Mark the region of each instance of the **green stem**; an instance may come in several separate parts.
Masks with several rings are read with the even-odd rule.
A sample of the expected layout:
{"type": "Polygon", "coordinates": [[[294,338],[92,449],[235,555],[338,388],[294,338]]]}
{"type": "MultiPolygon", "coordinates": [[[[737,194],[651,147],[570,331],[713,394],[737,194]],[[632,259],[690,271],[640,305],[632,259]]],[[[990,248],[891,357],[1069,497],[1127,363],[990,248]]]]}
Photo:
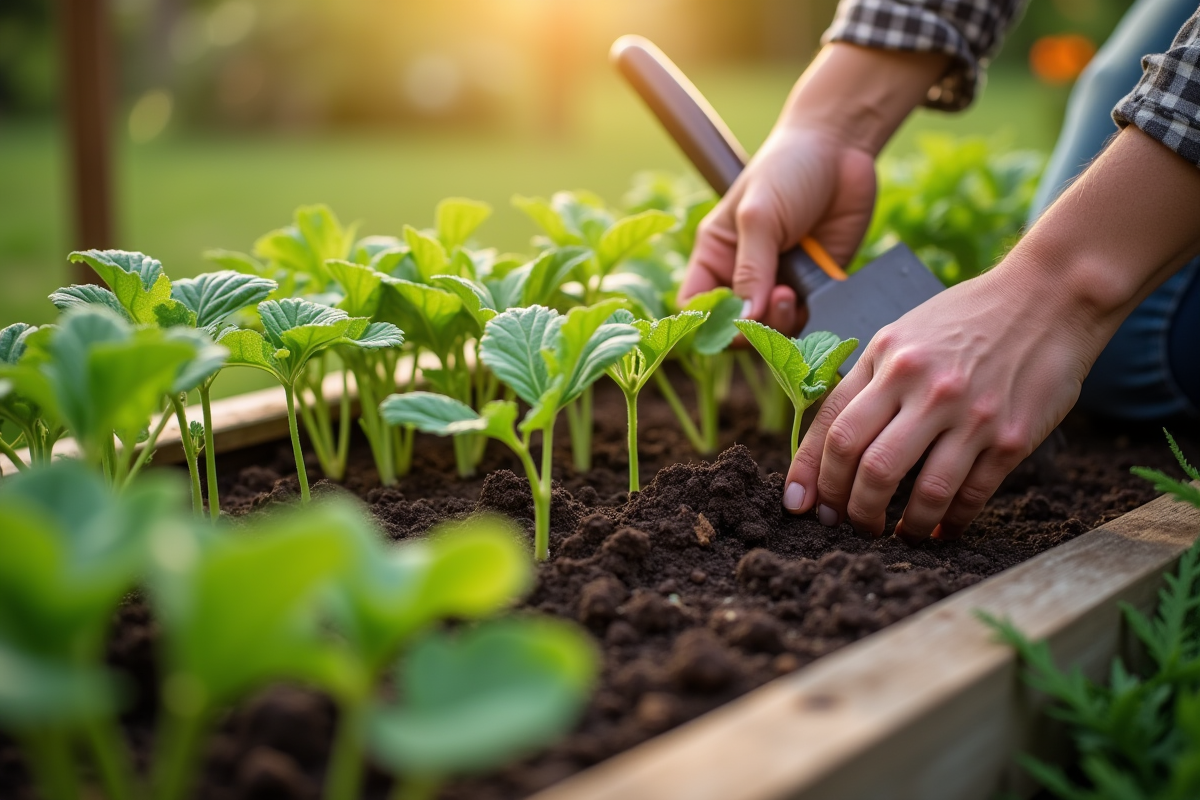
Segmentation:
{"type": "Polygon", "coordinates": [[[210,397],[211,382],[206,382],[198,389],[202,407],[205,443],[204,450],[207,478],[207,500],[211,519],[215,521],[220,518],[220,505],[216,463],[215,440],[212,418],[211,395],[210,397]]]}
{"type": "Polygon", "coordinates": [[[535,559],[539,561],[548,559],[551,500],[552,492],[553,443],[553,422],[543,430],[541,469],[538,482],[534,490],[535,514],[535,559]]]}
{"type": "Polygon", "coordinates": [[[411,470],[414,443],[415,439],[415,428],[411,426],[395,429],[393,447],[395,454],[396,471],[398,476],[407,476],[411,470]]]}
{"type": "Polygon", "coordinates": [[[116,481],[116,476],[115,472],[117,463],[117,458],[115,442],[115,433],[109,433],[103,437],[103,443],[99,459],[102,465],[104,471],[109,480],[111,486],[115,489],[119,488],[119,484],[116,481]]]}
{"type": "Polygon", "coordinates": [[[132,480],[150,460],[156,448],[156,444],[167,422],[174,416],[164,411],[161,415],[158,423],[150,435],[130,468],[126,481],[132,480]]]}
{"type": "Polygon", "coordinates": [[[171,401],[179,425],[181,440],[184,451],[192,486],[192,499],[193,511],[199,516],[203,516],[203,501],[197,454],[189,430],[185,408],[179,395],[172,395],[171,401]]]}
{"type": "Polygon", "coordinates": [[[637,393],[626,391],[625,394],[627,409],[629,480],[629,492],[640,491],[638,442],[637,393]]]}
{"type": "Polygon", "coordinates": [[[363,755],[366,744],[366,703],[360,700],[347,700],[341,704],[340,717],[327,769],[324,796],[325,800],[357,800],[361,795],[361,786],[363,767],[363,755]]]}
{"type": "MultiPolygon", "coordinates": [[[[18,455],[14,449],[2,440],[0,440],[0,453],[7,457],[11,461],[18,471],[25,471],[30,467],[18,455]]],[[[31,448],[31,461],[32,459],[32,446],[31,448]]]]}
{"type": "Polygon", "coordinates": [[[336,461],[338,474],[337,480],[341,480],[345,475],[350,439],[351,405],[348,383],[348,369],[342,369],[342,393],[339,404],[339,423],[336,461]]]}
{"type": "Polygon", "coordinates": [[[301,502],[307,504],[311,498],[309,484],[299,437],[299,432],[295,407],[295,395],[294,388],[290,385],[284,385],[288,416],[289,430],[301,493],[301,502]]]}
{"type": "Polygon", "coordinates": [[[699,453],[705,453],[705,444],[690,415],[685,408],[670,382],[661,369],[653,373],[656,386],[676,416],[686,437],[694,449],[699,453]]]}
{"type": "Polygon", "coordinates": [[[470,435],[455,435],[453,439],[453,445],[458,475],[464,479],[473,477],[475,470],[473,459],[474,449],[474,443],[470,435]]]}
{"type": "Polygon", "coordinates": [[[71,755],[69,739],[63,731],[43,731],[24,738],[25,749],[29,757],[30,768],[43,800],[78,800],[80,794],[74,761],[71,755]]]}
{"type": "Polygon", "coordinates": [[[183,800],[188,797],[200,754],[200,746],[205,725],[203,716],[183,716],[168,712],[156,747],[153,782],[153,800],[183,800]]]}
{"type": "Polygon", "coordinates": [[[321,405],[315,399],[311,407],[306,401],[303,387],[296,393],[300,416],[303,422],[311,444],[324,474],[336,480],[333,456],[332,427],[327,417],[321,414],[321,405]]]}
{"type": "Polygon", "coordinates": [[[804,410],[798,406],[794,408],[795,410],[791,432],[791,452],[793,459],[798,450],[802,422],[804,410]]]}
{"type": "Polygon", "coordinates": [[[433,800],[436,796],[443,783],[442,779],[414,775],[395,779],[389,800],[433,800]]]}
{"type": "Polygon", "coordinates": [[[590,385],[579,397],[567,407],[568,417],[568,425],[572,450],[573,467],[578,474],[590,471],[592,464],[591,444],[593,423],[593,391],[590,385]]]}
{"type": "Polygon", "coordinates": [[[103,788],[108,800],[134,800],[142,795],[134,776],[134,770],[127,750],[124,745],[124,737],[118,726],[109,718],[92,721],[86,725],[86,739],[92,753],[103,788]]]}
{"type": "Polygon", "coordinates": [[[714,365],[710,363],[709,368],[702,371],[697,382],[698,400],[698,408],[700,416],[702,440],[704,444],[703,454],[708,455],[715,453],[718,448],[718,443],[719,406],[717,396],[718,377],[714,365]]]}

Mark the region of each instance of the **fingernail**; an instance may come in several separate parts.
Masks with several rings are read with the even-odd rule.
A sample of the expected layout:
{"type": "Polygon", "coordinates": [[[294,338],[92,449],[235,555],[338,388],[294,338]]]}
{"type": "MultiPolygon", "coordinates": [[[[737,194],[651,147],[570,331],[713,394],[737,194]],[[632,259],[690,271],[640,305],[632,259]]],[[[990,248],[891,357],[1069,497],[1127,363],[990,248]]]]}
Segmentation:
{"type": "Polygon", "coordinates": [[[826,505],[819,505],[817,511],[818,519],[821,524],[828,527],[832,527],[838,525],[838,514],[836,510],[826,505]]]}
{"type": "Polygon", "coordinates": [[[740,318],[747,319],[750,317],[750,314],[753,307],[753,301],[748,299],[744,301],[741,311],[740,318]]]}
{"type": "Polygon", "coordinates": [[[783,497],[783,503],[786,508],[791,511],[798,511],[803,503],[805,495],[805,487],[797,482],[790,482],[786,488],[783,497]]]}

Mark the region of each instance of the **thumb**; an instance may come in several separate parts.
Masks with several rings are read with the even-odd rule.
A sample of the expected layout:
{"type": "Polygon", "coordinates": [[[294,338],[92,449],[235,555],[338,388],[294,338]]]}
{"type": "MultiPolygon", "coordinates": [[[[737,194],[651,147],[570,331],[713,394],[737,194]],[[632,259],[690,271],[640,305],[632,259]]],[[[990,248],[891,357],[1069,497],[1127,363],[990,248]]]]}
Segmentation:
{"type": "Polygon", "coordinates": [[[743,317],[763,320],[768,309],[771,292],[775,285],[782,234],[776,212],[761,194],[751,190],[744,195],[735,212],[737,232],[737,250],[731,284],[734,293],[746,301],[743,317]]]}

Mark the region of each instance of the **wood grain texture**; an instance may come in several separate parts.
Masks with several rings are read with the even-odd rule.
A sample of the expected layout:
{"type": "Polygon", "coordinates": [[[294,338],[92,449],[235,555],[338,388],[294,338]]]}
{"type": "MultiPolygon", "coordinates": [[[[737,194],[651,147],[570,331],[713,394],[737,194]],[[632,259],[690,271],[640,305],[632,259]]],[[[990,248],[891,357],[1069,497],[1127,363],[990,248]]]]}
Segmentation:
{"type": "Polygon", "coordinates": [[[987,800],[999,787],[1027,795],[1030,787],[1011,764],[1017,751],[1052,752],[1061,738],[1039,713],[1043,701],[1021,688],[1011,650],[992,641],[991,632],[976,617],[977,609],[1008,618],[1031,637],[1048,639],[1060,663],[1077,663],[1094,676],[1102,674],[1124,639],[1118,604],[1122,600],[1147,609],[1153,606],[1162,575],[1200,532],[1200,512],[1162,497],[1110,523],[967,590],[694,721],[535,796],[535,800],[776,800],[785,798],[867,800],[987,800]]]}

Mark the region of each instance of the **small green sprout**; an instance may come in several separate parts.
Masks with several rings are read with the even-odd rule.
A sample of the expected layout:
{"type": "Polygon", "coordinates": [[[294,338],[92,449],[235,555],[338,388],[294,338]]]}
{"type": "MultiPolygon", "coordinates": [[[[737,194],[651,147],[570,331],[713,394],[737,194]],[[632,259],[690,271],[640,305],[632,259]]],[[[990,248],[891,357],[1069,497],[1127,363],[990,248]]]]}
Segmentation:
{"type": "Polygon", "coordinates": [[[734,324],[763,358],[768,368],[793,404],[794,414],[791,436],[791,451],[794,455],[798,448],[801,423],[804,411],[824,395],[838,380],[837,370],[859,344],[855,338],[842,340],[835,334],[823,331],[811,333],[808,337],[792,339],[767,326],[752,320],[737,320],[734,324]]]}
{"type": "Polygon", "coordinates": [[[551,619],[518,619],[487,623],[455,634],[433,633],[417,645],[395,671],[401,701],[373,707],[369,719],[370,747],[380,762],[402,777],[395,796],[431,797],[448,775],[491,770],[550,742],[570,728],[580,716],[596,674],[594,647],[576,627],[551,619]]]}
{"type": "MultiPolygon", "coordinates": [[[[18,470],[24,470],[29,466],[49,463],[54,445],[66,430],[62,425],[48,418],[35,400],[18,392],[11,381],[0,376],[0,452],[10,460],[18,470]],[[18,430],[18,436],[10,442],[5,440],[3,428],[6,422],[18,430]],[[29,454],[28,465],[16,452],[22,446],[27,447],[29,454]]],[[[22,323],[15,323],[0,330],[0,364],[4,367],[15,367],[22,359],[28,350],[26,341],[38,328],[22,323]]]]}
{"type": "Polygon", "coordinates": [[[217,341],[229,350],[228,364],[261,369],[274,376],[285,390],[290,434],[303,503],[310,500],[310,490],[300,443],[296,411],[296,386],[310,360],[333,347],[372,349],[399,347],[403,342],[403,333],[391,323],[372,322],[367,317],[351,317],[344,311],[289,297],[280,301],[263,301],[258,308],[265,332],[237,328],[224,331],[217,341]]]}
{"type": "Polygon", "coordinates": [[[501,441],[510,447],[522,462],[531,486],[535,509],[535,556],[539,561],[548,558],[553,429],[558,413],[636,346],[641,334],[631,324],[609,320],[623,303],[613,298],[589,307],[576,307],[565,315],[541,306],[508,310],[489,321],[480,348],[482,361],[531,408],[515,430],[519,409],[514,401],[493,401],[478,412],[454,398],[427,392],[412,392],[387,398],[381,408],[384,418],[397,425],[412,425],[421,430],[443,436],[473,431],[501,441]],[[542,464],[539,471],[530,453],[532,434],[542,431],[542,464]]]}
{"type": "Polygon", "coordinates": [[[653,322],[645,320],[633,320],[632,314],[622,312],[628,317],[622,321],[630,322],[639,332],[641,336],[638,346],[629,351],[619,362],[608,368],[608,374],[620,387],[626,399],[628,420],[629,482],[631,492],[640,490],[637,443],[638,437],[637,404],[638,395],[662,364],[673,348],[708,319],[708,312],[685,311],[653,322]]]}

